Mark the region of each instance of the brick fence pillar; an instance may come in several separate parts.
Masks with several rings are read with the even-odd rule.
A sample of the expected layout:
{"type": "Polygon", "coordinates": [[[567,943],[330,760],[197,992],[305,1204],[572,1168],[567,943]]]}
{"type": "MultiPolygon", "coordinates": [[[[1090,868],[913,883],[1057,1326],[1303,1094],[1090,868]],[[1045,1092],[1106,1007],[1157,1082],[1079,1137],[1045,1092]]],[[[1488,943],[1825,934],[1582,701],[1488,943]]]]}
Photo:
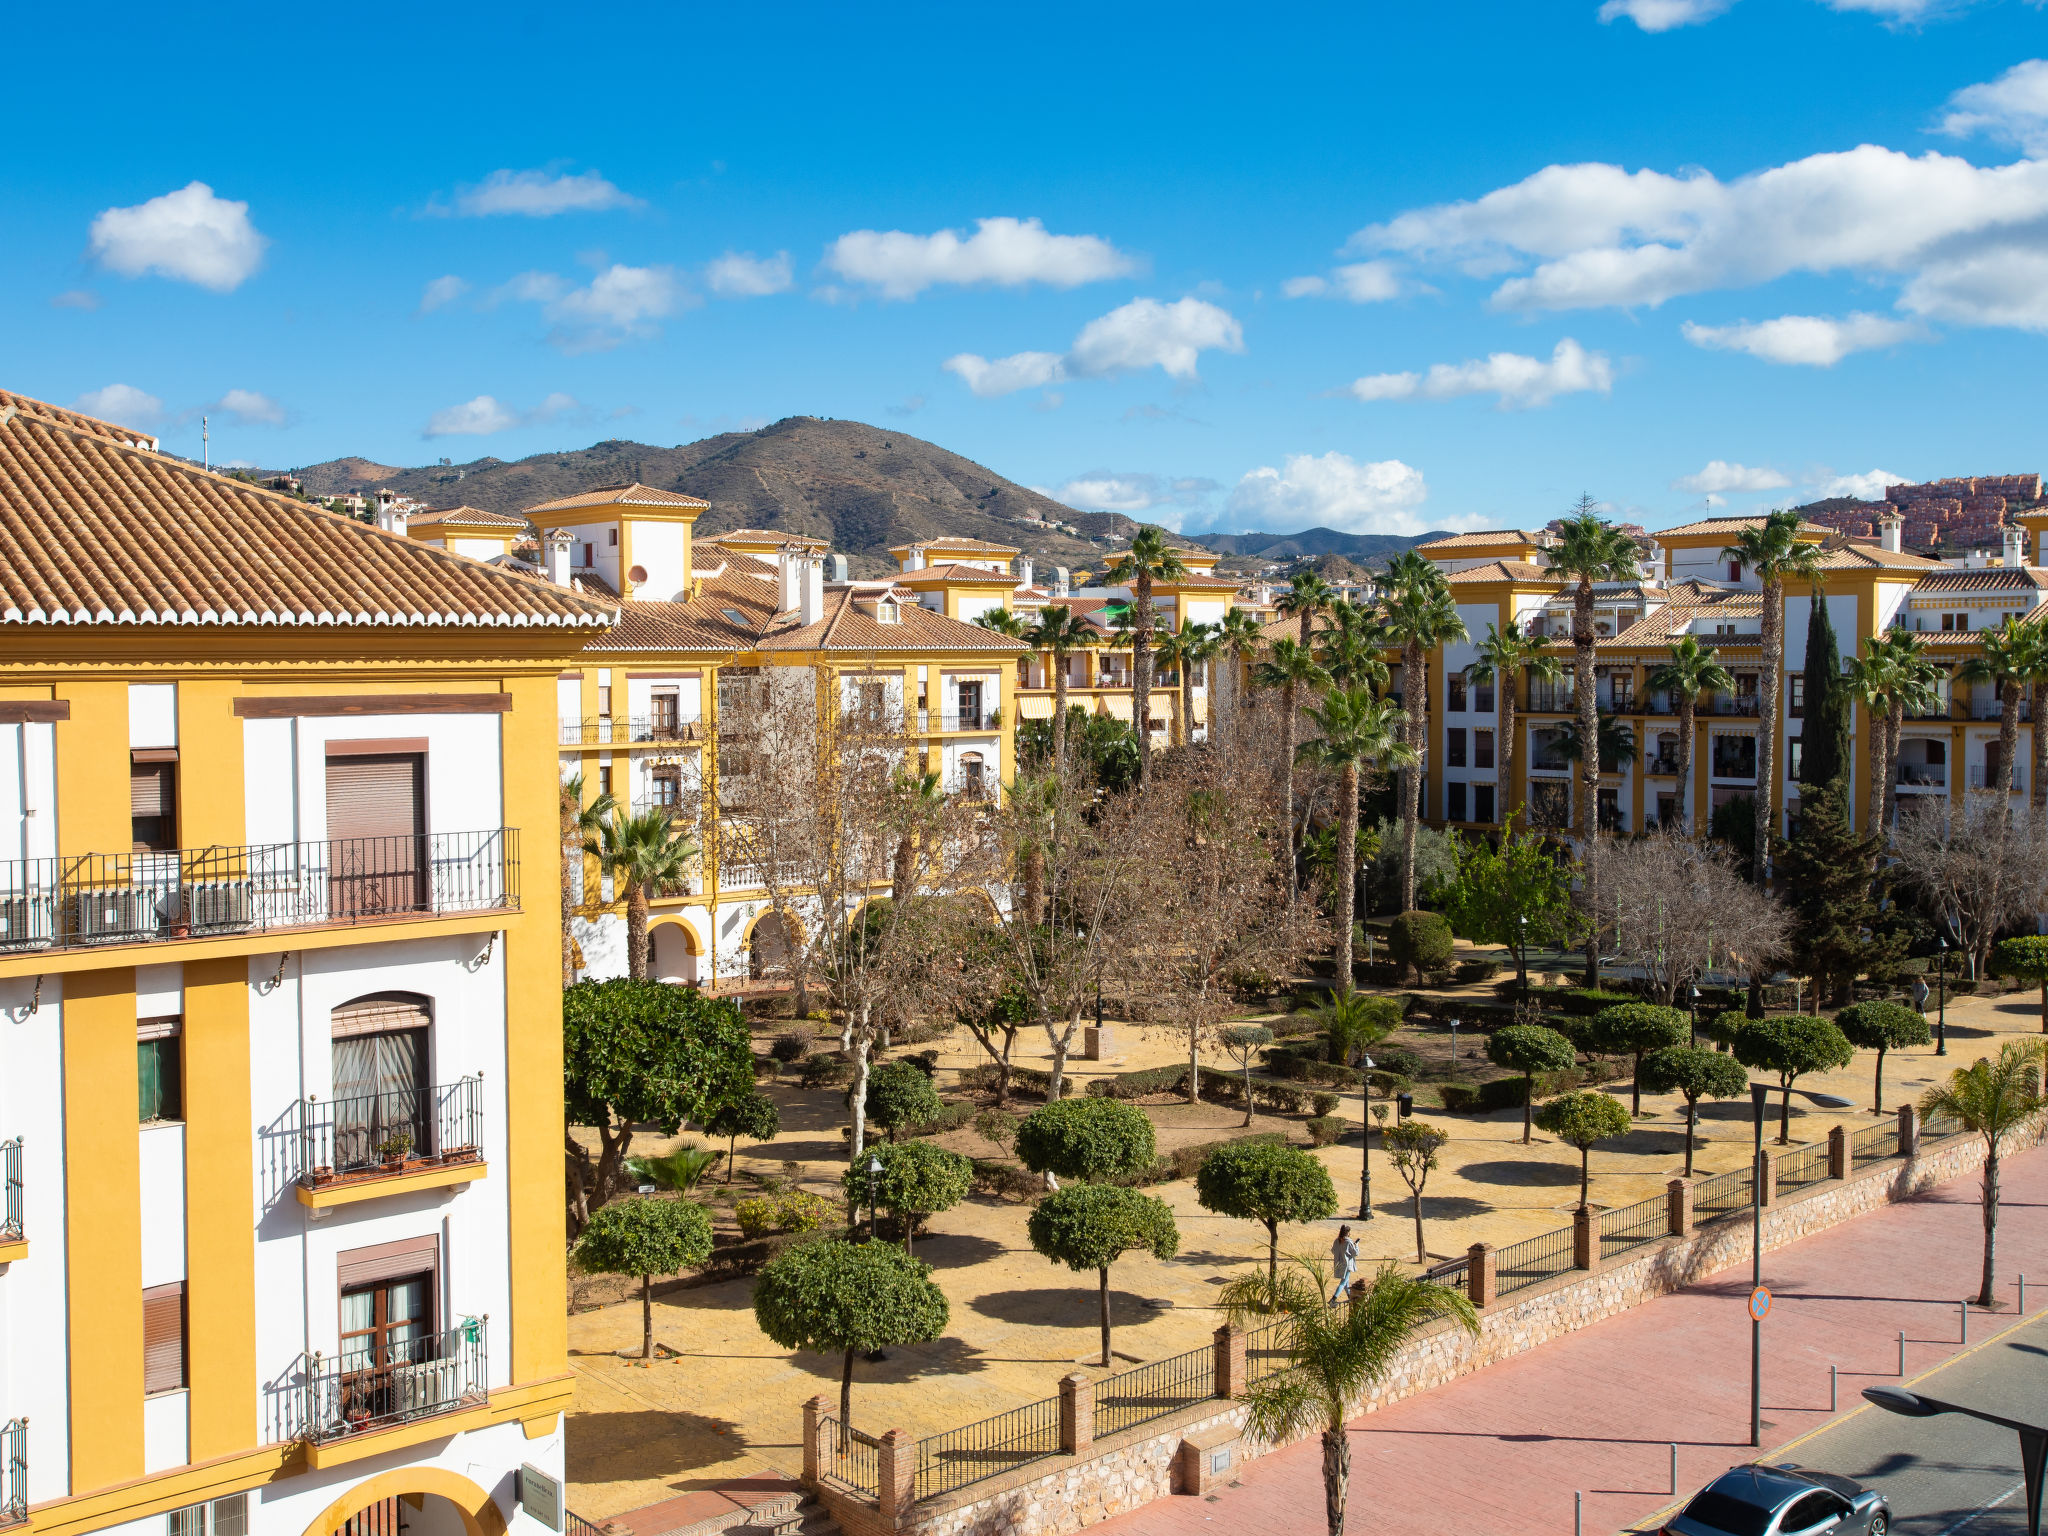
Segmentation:
{"type": "Polygon", "coordinates": [[[1227,1324],[1217,1328],[1214,1333],[1214,1375],[1213,1396],[1227,1400],[1242,1397],[1248,1388],[1247,1341],[1245,1333],[1239,1328],[1227,1324]]]}
{"type": "Polygon", "coordinates": [[[1468,1249],[1468,1266],[1467,1270],[1468,1298],[1475,1308],[1484,1308],[1496,1299],[1497,1287],[1495,1249],[1491,1244],[1475,1243],[1468,1249]]]}
{"type": "Polygon", "coordinates": [[[802,1411],[803,1440],[802,1449],[802,1481],[808,1486],[816,1487],[821,1477],[821,1442],[823,1420],[827,1411],[827,1404],[823,1396],[814,1396],[803,1404],[802,1411]]]}
{"type": "Polygon", "coordinates": [[[1692,1179],[1674,1178],[1667,1183],[1667,1232],[1673,1236],[1682,1237],[1690,1235],[1694,1229],[1694,1185],[1692,1179]]]}
{"type": "Polygon", "coordinates": [[[884,1521],[894,1522],[907,1512],[914,1500],[917,1459],[917,1440],[899,1429],[891,1429],[880,1438],[877,1451],[879,1511],[884,1521]]]}
{"type": "Polygon", "coordinates": [[[1776,1191],[1775,1186],[1777,1159],[1766,1149],[1758,1158],[1754,1170],[1759,1186],[1758,1203],[1768,1208],[1774,1203],[1776,1191]]]}
{"type": "Polygon", "coordinates": [[[1087,1374],[1076,1372],[1063,1377],[1058,1382],[1060,1445],[1063,1454],[1083,1455],[1091,1451],[1093,1440],[1093,1380],[1087,1374]]]}
{"type": "Polygon", "coordinates": [[[1903,1158],[1917,1157],[1919,1134],[1919,1122],[1915,1105],[1900,1105],[1897,1112],[1898,1130],[1897,1155],[1903,1158]]]}
{"type": "Polygon", "coordinates": [[[1592,1271],[1599,1267],[1600,1249],[1599,1218],[1582,1205],[1573,1212],[1573,1242],[1574,1264],[1579,1270],[1592,1271]]]}
{"type": "Polygon", "coordinates": [[[1829,1178],[1837,1180],[1848,1179],[1851,1169],[1851,1149],[1848,1130],[1837,1124],[1829,1131],[1828,1148],[1829,1178]]]}

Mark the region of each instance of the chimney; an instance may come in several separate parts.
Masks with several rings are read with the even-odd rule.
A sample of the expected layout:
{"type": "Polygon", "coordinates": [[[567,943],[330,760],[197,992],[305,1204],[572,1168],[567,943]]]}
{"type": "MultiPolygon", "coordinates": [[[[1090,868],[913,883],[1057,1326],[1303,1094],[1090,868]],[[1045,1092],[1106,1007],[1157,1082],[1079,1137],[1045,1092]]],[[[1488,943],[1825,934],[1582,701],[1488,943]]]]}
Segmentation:
{"type": "Polygon", "coordinates": [[[1902,553],[1902,541],[1903,519],[1895,513],[1888,513],[1879,520],[1880,543],[1883,550],[1893,553],[1902,553]]]}
{"type": "Polygon", "coordinates": [[[1067,596],[1071,593],[1070,573],[1068,568],[1057,565],[1054,569],[1054,595],[1067,596]]]}
{"type": "Polygon", "coordinates": [[[923,569],[925,565],[924,553],[922,548],[913,546],[907,553],[904,568],[905,572],[923,569]]]}
{"type": "Polygon", "coordinates": [[[1019,563],[1019,573],[1018,586],[1027,588],[1034,585],[1035,568],[1033,560],[1028,556],[1021,559],[1019,563]]]}
{"type": "Polygon", "coordinates": [[[379,529],[402,537],[406,534],[407,514],[398,508],[398,499],[394,493],[380,489],[377,493],[377,503],[375,517],[376,525],[379,529]]]}
{"type": "Polygon", "coordinates": [[[837,583],[846,583],[849,579],[849,571],[847,557],[842,553],[833,553],[826,556],[828,567],[828,576],[831,581],[837,583]]]}
{"type": "Polygon", "coordinates": [[[567,529],[557,529],[543,536],[543,554],[546,578],[552,583],[566,587],[571,585],[571,556],[575,541],[567,529]]]}
{"type": "Polygon", "coordinates": [[[799,592],[800,578],[799,563],[803,557],[802,546],[792,544],[784,546],[777,552],[778,583],[777,612],[788,612],[798,608],[800,599],[799,592]]]}
{"type": "Polygon", "coordinates": [[[2006,525],[2003,530],[2003,563],[2007,568],[2016,569],[2026,565],[2026,530],[2016,525],[2006,525]]]}
{"type": "Polygon", "coordinates": [[[806,552],[798,555],[792,563],[795,567],[799,589],[799,622],[806,626],[817,622],[823,617],[823,558],[819,555],[806,552]]]}

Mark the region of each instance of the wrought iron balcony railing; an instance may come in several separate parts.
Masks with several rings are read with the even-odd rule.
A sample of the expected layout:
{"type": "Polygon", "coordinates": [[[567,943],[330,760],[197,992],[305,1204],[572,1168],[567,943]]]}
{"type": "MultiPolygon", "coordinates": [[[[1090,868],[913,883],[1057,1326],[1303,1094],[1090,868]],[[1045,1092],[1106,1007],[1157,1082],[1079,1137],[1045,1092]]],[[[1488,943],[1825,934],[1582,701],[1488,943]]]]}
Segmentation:
{"type": "Polygon", "coordinates": [[[27,1419],[14,1419],[0,1426],[0,1527],[25,1522],[28,1514],[27,1483],[27,1419]]]}
{"type": "Polygon", "coordinates": [[[294,1159],[293,1166],[278,1170],[278,1185],[293,1181],[314,1188],[336,1180],[479,1162],[482,1155],[483,1092],[481,1074],[443,1085],[396,1089],[326,1101],[307,1100],[297,1104],[287,1120],[296,1122],[293,1131],[274,1141],[275,1156],[294,1159]]]}
{"type": "Polygon", "coordinates": [[[487,1401],[486,1318],[470,1319],[446,1332],[390,1342],[375,1350],[350,1350],[329,1361],[315,1354],[302,1380],[290,1394],[286,1438],[323,1443],[477,1405],[487,1401]]]}
{"type": "Polygon", "coordinates": [[[1946,765],[1929,765],[1901,763],[1895,769],[1894,782],[1897,787],[1945,789],[1948,781],[1946,765]]]}
{"type": "Polygon", "coordinates": [[[1757,694],[1741,693],[1732,695],[1726,694],[1715,694],[1702,712],[1730,716],[1757,716],[1760,712],[1760,700],[1757,694]]]}
{"type": "Polygon", "coordinates": [[[218,936],[283,929],[326,927],[411,915],[438,916],[518,907],[518,830],[500,827],[483,831],[408,835],[0,862],[0,953],[218,936]]]}
{"type": "Polygon", "coordinates": [[[0,1144],[0,1240],[19,1241],[25,1236],[23,1211],[24,1187],[22,1167],[23,1139],[19,1136],[0,1144]]]}
{"type": "Polygon", "coordinates": [[[702,720],[678,720],[658,717],[601,717],[560,722],[560,744],[566,746],[624,744],[702,744],[710,727],[702,720]]]}

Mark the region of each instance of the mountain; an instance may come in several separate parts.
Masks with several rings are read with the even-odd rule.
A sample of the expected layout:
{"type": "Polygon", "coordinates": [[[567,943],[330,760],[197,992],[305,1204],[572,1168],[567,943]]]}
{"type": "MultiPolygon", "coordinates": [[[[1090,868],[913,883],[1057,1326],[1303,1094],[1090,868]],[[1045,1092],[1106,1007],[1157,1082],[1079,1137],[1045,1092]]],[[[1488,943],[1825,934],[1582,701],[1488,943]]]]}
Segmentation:
{"type": "Polygon", "coordinates": [[[896,568],[885,552],[890,545],[947,535],[1018,546],[1044,566],[1099,562],[1105,551],[1088,540],[1108,534],[1128,539],[1142,525],[1120,514],[1078,512],[920,438],[851,421],[790,417],[756,431],[727,433],[668,449],[616,438],[570,452],[538,454],[512,463],[488,457],[464,464],[401,468],[348,457],[295,470],[309,495],[331,495],[385,488],[429,506],[464,504],[507,514],[595,487],[634,481],[703,498],[712,504],[697,526],[700,537],[746,526],[828,538],[834,550],[848,554],[854,574],[879,575],[896,568]],[[1064,522],[1079,536],[1049,526],[1064,522]]]}
{"type": "Polygon", "coordinates": [[[1435,530],[1410,537],[1397,535],[1347,534],[1323,526],[1296,533],[1251,532],[1238,534],[1207,534],[1201,542],[1225,555],[1254,556],[1275,562],[1337,554],[1359,562],[1375,562],[1402,552],[1418,543],[1447,536],[1448,530],[1435,530]]]}

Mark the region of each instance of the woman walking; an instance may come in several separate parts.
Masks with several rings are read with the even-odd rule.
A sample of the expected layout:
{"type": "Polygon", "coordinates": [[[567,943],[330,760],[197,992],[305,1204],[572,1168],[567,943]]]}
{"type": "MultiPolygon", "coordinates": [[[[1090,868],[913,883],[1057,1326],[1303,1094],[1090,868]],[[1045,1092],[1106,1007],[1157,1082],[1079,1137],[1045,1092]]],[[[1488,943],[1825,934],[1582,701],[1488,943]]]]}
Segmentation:
{"type": "Polygon", "coordinates": [[[1332,1243],[1331,1251],[1335,1276],[1335,1287],[1329,1303],[1333,1307],[1339,1304],[1345,1296],[1360,1253],[1360,1244],[1351,1234],[1351,1226],[1342,1225],[1332,1243]]]}

